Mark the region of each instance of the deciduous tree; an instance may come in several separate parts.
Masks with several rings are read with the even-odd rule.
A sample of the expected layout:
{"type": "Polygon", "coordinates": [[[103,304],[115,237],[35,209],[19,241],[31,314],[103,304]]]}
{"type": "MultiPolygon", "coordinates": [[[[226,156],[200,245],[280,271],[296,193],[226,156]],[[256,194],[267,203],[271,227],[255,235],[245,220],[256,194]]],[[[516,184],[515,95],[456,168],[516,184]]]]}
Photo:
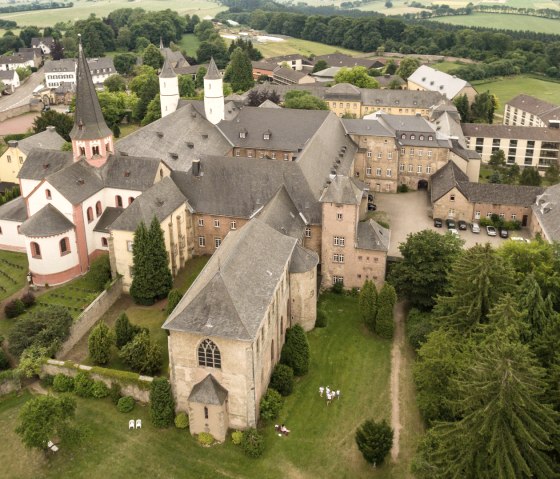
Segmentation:
{"type": "Polygon", "coordinates": [[[335,83],[348,83],[360,88],[368,88],[370,89],[379,88],[379,84],[373,77],[369,76],[365,67],[359,66],[351,68],[341,68],[336,74],[334,78],[335,83]]]}

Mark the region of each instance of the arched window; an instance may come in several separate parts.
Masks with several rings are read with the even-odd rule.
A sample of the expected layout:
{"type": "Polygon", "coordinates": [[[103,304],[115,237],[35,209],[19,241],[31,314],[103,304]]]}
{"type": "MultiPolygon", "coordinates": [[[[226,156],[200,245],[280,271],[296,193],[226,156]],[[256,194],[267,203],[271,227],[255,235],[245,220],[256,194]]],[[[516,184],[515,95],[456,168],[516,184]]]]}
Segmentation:
{"type": "Polygon", "coordinates": [[[51,200],[52,198],[51,191],[48,189],[45,190],[46,199],[51,200]]]}
{"type": "Polygon", "coordinates": [[[41,250],[39,244],[35,242],[31,242],[30,246],[31,250],[32,257],[34,258],[41,259],[41,250]]]}
{"type": "Polygon", "coordinates": [[[163,178],[164,174],[163,175],[163,170],[161,167],[159,171],[160,178],[163,178]]]}
{"type": "Polygon", "coordinates": [[[122,207],[123,205],[122,197],[120,195],[116,195],[115,200],[116,207],[122,207]]]}
{"type": "Polygon", "coordinates": [[[108,247],[108,241],[106,237],[102,237],[101,239],[101,243],[102,247],[108,247]]]}
{"type": "Polygon", "coordinates": [[[128,200],[128,204],[131,205],[133,203],[134,199],[133,197],[129,197],[128,200]]]}
{"type": "Polygon", "coordinates": [[[93,213],[93,209],[90,207],[88,207],[87,212],[87,217],[88,223],[90,223],[92,222],[94,218],[93,213]]]}
{"type": "Polygon", "coordinates": [[[198,358],[199,366],[212,367],[221,369],[221,357],[220,352],[218,348],[215,343],[208,339],[204,339],[200,344],[198,348],[198,358]]]}
{"type": "Polygon", "coordinates": [[[69,253],[70,253],[70,245],[68,237],[64,237],[66,238],[61,239],[59,243],[60,253],[61,256],[63,256],[69,253]]]}
{"type": "Polygon", "coordinates": [[[92,153],[94,156],[98,156],[100,153],[99,146],[93,146],[92,149],[92,153]]]}
{"type": "Polygon", "coordinates": [[[102,205],[100,201],[99,200],[96,204],[95,209],[96,207],[96,214],[98,218],[102,213],[102,205]]]}

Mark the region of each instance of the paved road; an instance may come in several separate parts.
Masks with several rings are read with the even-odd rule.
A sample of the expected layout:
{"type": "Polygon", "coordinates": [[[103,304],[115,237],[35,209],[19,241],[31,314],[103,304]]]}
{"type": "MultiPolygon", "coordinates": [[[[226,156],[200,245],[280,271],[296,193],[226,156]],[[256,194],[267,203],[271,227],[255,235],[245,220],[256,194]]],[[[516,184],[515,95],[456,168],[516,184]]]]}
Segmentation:
{"type": "Polygon", "coordinates": [[[44,80],[44,74],[42,70],[33,73],[25,83],[21,86],[11,95],[4,96],[0,97],[0,111],[4,111],[10,109],[23,105],[29,102],[31,98],[33,90],[44,80]]]}

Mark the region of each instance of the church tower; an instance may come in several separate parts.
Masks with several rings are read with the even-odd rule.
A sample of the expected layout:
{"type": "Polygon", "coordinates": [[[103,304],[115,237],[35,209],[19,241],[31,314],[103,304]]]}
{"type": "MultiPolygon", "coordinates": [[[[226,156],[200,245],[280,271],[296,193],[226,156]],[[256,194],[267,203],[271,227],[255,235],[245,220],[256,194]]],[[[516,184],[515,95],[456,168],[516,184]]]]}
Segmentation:
{"type": "Polygon", "coordinates": [[[176,111],[179,99],[179,94],[178,79],[173,69],[166,56],[159,78],[160,93],[161,115],[162,118],[176,111]]]}
{"type": "Polygon", "coordinates": [[[225,110],[223,90],[223,84],[222,77],[217,67],[213,58],[211,58],[208,70],[204,78],[204,107],[207,120],[214,124],[216,124],[225,119],[225,110]]]}
{"type": "Polygon", "coordinates": [[[106,162],[109,155],[114,151],[113,142],[113,134],[105,122],[98,99],[87,60],[83,50],[80,36],[76,81],[76,101],[74,125],[70,133],[74,161],[86,160],[91,166],[100,167],[106,162]]]}

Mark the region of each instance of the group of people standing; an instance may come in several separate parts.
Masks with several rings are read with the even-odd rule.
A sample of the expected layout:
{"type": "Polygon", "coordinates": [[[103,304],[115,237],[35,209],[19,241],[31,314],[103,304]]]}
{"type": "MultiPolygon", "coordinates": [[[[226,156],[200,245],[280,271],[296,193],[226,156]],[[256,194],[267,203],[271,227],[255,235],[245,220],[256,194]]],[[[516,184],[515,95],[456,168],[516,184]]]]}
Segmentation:
{"type": "Polygon", "coordinates": [[[327,403],[328,406],[332,400],[336,398],[336,399],[340,399],[340,390],[331,390],[329,386],[327,384],[326,388],[322,386],[319,387],[320,398],[321,397],[323,397],[325,392],[327,403]]]}

